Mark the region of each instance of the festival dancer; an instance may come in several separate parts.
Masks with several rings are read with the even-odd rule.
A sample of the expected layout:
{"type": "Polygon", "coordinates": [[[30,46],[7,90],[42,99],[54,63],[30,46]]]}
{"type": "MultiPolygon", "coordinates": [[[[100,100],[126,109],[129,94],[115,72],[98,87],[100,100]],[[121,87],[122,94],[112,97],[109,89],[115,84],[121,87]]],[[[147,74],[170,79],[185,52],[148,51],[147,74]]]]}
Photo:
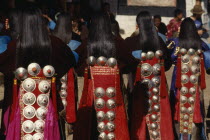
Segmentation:
{"type": "MultiPolygon", "coordinates": [[[[91,20],[91,24],[88,41],[86,45],[82,45],[76,50],[81,58],[86,57],[83,61],[85,67],[84,72],[84,86],[83,93],[81,98],[78,112],[76,125],[74,131],[74,140],[114,140],[129,140],[129,135],[127,123],[127,119],[121,87],[120,73],[120,69],[121,63],[119,58],[122,57],[119,49],[123,49],[123,47],[119,45],[119,43],[112,34],[110,21],[108,16],[99,13],[93,16],[91,20]]],[[[82,63],[82,60],[78,60],[82,63]]]]}
{"type": "Polygon", "coordinates": [[[176,129],[176,137],[182,140],[184,139],[193,140],[202,139],[206,139],[204,131],[204,113],[203,90],[206,88],[205,77],[204,53],[209,49],[207,45],[201,40],[198,34],[194,21],[189,18],[187,18],[182,22],[179,37],[171,40],[170,41],[169,49],[171,49],[172,53],[171,57],[175,65],[173,73],[171,86],[170,93],[171,102],[173,113],[173,117],[176,129]]]}

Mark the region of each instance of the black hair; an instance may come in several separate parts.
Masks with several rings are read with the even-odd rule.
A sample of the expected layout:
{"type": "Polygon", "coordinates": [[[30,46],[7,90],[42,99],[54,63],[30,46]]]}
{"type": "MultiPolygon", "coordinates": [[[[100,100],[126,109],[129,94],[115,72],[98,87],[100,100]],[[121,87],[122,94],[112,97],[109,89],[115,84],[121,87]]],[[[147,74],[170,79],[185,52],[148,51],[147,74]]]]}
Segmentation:
{"type": "Polygon", "coordinates": [[[99,57],[100,56],[111,57],[115,57],[116,54],[115,49],[112,31],[111,30],[111,25],[109,17],[105,14],[99,13],[95,14],[94,15],[91,19],[91,23],[89,33],[87,49],[88,47],[88,55],[91,56],[99,57]]]}
{"type": "Polygon", "coordinates": [[[159,15],[154,15],[154,19],[160,19],[161,21],[161,16],[159,15]]]}
{"type": "Polygon", "coordinates": [[[202,42],[197,32],[197,29],[194,22],[191,18],[187,18],[183,20],[180,27],[179,41],[179,45],[181,48],[185,48],[188,49],[192,48],[198,50],[196,49],[201,49],[202,42]]]}
{"type": "Polygon", "coordinates": [[[12,9],[9,14],[9,21],[10,31],[10,35],[12,39],[17,39],[19,35],[21,29],[22,19],[22,13],[20,9],[12,9]]]}
{"type": "Polygon", "coordinates": [[[107,2],[104,2],[102,6],[104,8],[105,6],[109,6],[111,5],[107,2]]]}
{"type": "Polygon", "coordinates": [[[64,42],[67,44],[68,44],[72,37],[72,23],[70,14],[66,13],[62,13],[58,15],[58,17],[55,29],[54,28],[53,35],[54,35],[59,38],[64,42]]]}
{"type": "Polygon", "coordinates": [[[160,44],[158,34],[155,26],[154,25],[152,18],[149,12],[147,11],[143,11],[138,14],[136,19],[139,29],[139,37],[140,45],[142,49],[143,52],[153,51],[154,53],[155,51],[160,49],[160,44]]]}
{"type": "Polygon", "coordinates": [[[180,9],[175,9],[174,13],[174,17],[176,17],[181,14],[183,14],[183,11],[180,9]]]}
{"type": "Polygon", "coordinates": [[[23,21],[22,19],[20,35],[17,41],[16,56],[16,67],[27,67],[30,63],[34,62],[39,63],[42,67],[47,64],[51,64],[51,43],[47,28],[42,16],[41,10],[37,8],[31,7],[24,9],[22,15],[23,21]]]}

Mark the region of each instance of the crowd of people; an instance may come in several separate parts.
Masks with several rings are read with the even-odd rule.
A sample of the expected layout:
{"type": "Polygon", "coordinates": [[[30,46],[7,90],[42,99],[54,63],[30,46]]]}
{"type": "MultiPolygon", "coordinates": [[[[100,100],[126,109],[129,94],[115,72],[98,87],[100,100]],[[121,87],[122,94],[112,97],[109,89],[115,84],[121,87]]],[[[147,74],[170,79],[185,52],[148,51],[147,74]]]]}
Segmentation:
{"type": "Polygon", "coordinates": [[[115,15],[111,12],[109,3],[104,3],[101,9],[97,9],[85,18],[81,17],[79,3],[72,3],[67,6],[67,12],[60,11],[56,12],[42,10],[33,6],[11,10],[10,15],[1,15],[0,32],[0,70],[4,75],[4,97],[2,110],[1,138],[8,140],[53,140],[68,139],[68,135],[73,135],[73,140],[172,140],[176,139],[185,140],[207,140],[205,129],[204,89],[206,88],[205,73],[210,74],[210,47],[201,39],[205,32],[202,26],[201,16],[203,12],[201,5],[196,5],[191,11],[193,16],[182,19],[184,15],[181,9],[174,10],[174,17],[167,26],[162,21],[160,15],[151,15],[149,11],[140,11],[136,18],[136,31],[129,37],[125,39],[121,38],[119,24],[115,19],[115,15]],[[173,67],[172,80],[170,88],[168,85],[165,72],[173,67]],[[128,83],[124,82],[127,77],[128,83]]]}

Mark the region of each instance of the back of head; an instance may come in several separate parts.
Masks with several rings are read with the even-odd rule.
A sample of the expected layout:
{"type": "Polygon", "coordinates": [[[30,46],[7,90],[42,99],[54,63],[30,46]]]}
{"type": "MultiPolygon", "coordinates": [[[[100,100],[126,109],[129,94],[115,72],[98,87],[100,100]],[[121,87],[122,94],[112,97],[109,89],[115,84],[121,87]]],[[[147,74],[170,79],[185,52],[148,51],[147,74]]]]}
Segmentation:
{"type": "Polygon", "coordinates": [[[183,11],[179,9],[175,9],[174,13],[174,17],[176,17],[181,14],[183,14],[183,11]]]}
{"type": "Polygon", "coordinates": [[[186,18],[182,23],[180,27],[179,42],[180,47],[183,48],[189,49],[190,48],[196,49],[196,50],[201,48],[201,40],[197,32],[197,29],[194,22],[191,18],[186,18]]]}
{"type": "Polygon", "coordinates": [[[144,52],[152,51],[155,52],[155,51],[160,49],[160,44],[159,39],[156,28],[155,27],[151,16],[149,12],[145,11],[141,11],[137,16],[137,19],[136,19],[139,29],[139,35],[140,45],[142,49],[143,53],[144,52]]]}
{"type": "Polygon", "coordinates": [[[26,67],[28,65],[32,62],[36,62],[43,66],[47,64],[50,64],[51,44],[48,32],[47,27],[42,16],[41,10],[36,8],[30,7],[29,8],[25,8],[22,13],[22,19],[23,17],[20,33],[17,44],[17,53],[16,57],[17,62],[16,65],[18,66],[22,66],[26,67]]]}
{"type": "Polygon", "coordinates": [[[111,25],[109,17],[106,14],[98,13],[91,18],[91,23],[89,32],[88,45],[88,55],[90,56],[92,55],[96,57],[102,56],[109,57],[115,57],[115,48],[114,44],[113,35],[111,29],[111,25]]]}
{"type": "Polygon", "coordinates": [[[54,35],[59,38],[64,42],[67,44],[68,44],[72,37],[72,23],[70,14],[66,13],[62,13],[58,15],[57,23],[54,32],[53,30],[53,35],[54,35]]]}
{"type": "Polygon", "coordinates": [[[21,10],[19,9],[12,9],[9,14],[9,21],[10,31],[10,35],[12,38],[13,39],[17,39],[18,36],[21,30],[22,18],[21,10]]]}

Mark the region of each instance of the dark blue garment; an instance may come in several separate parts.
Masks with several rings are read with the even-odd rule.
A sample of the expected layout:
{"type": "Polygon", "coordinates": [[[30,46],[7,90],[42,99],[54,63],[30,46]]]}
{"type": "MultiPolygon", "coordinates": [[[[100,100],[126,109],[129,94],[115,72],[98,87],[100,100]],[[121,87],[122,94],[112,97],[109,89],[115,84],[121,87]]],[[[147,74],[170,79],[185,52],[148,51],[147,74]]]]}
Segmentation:
{"type": "Polygon", "coordinates": [[[5,51],[6,51],[8,43],[12,40],[11,39],[9,36],[0,36],[0,54],[4,52],[5,51]]]}

